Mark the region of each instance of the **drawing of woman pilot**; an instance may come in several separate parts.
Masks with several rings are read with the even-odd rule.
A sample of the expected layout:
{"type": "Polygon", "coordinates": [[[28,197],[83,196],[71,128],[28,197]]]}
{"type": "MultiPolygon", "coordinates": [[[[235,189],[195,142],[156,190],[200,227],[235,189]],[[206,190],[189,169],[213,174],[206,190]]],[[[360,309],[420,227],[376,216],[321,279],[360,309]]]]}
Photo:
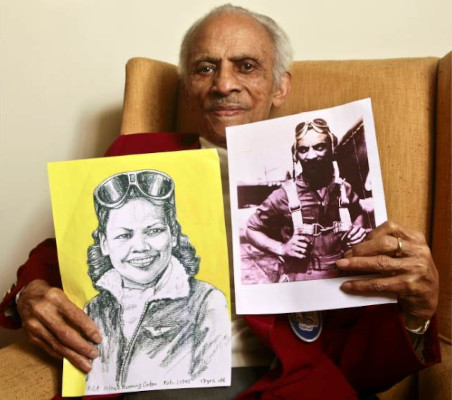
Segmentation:
{"type": "Polygon", "coordinates": [[[229,357],[230,324],[226,300],[223,293],[211,285],[193,278],[198,273],[200,260],[186,235],[181,233],[181,227],[176,218],[174,182],[170,176],[152,169],[115,174],[104,181],[94,190],[94,204],[99,226],[93,233],[94,244],[88,248],[89,275],[99,294],[86,304],[85,309],[88,314],[100,328],[104,341],[98,346],[99,356],[93,362],[93,367],[87,378],[87,393],[104,393],[117,390],[139,390],[144,382],[160,382],[165,378],[188,379],[219,374],[225,357],[229,357]]]}

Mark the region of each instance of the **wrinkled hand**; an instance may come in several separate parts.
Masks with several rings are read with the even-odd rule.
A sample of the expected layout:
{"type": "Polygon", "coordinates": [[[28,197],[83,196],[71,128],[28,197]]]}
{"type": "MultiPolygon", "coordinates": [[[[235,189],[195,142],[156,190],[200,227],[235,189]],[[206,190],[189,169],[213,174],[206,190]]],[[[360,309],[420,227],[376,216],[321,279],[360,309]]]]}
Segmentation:
{"type": "Polygon", "coordinates": [[[361,242],[365,239],[366,235],[366,233],[365,229],[360,226],[355,225],[351,225],[353,226],[343,235],[342,240],[346,247],[351,247],[361,242]]]}
{"type": "Polygon", "coordinates": [[[365,242],[357,245],[345,253],[345,258],[337,261],[337,267],[343,271],[361,273],[382,273],[382,277],[345,282],[341,287],[344,291],[351,293],[389,293],[397,296],[406,328],[414,329],[418,328],[436,312],[438,301],[438,274],[424,236],[420,233],[401,226],[393,222],[388,221],[380,226],[370,233],[365,242]],[[398,242],[397,237],[402,238],[402,252],[399,257],[395,257],[398,242]]]}
{"type": "Polygon", "coordinates": [[[295,233],[290,240],[283,244],[282,244],[281,248],[282,256],[289,256],[302,259],[307,257],[309,248],[311,244],[310,241],[306,236],[295,233]]]}
{"type": "Polygon", "coordinates": [[[31,342],[43,348],[51,355],[60,359],[65,357],[76,367],[84,372],[89,372],[91,368],[91,360],[98,356],[98,350],[89,342],[100,343],[102,339],[99,330],[95,324],[87,315],[68,299],[61,289],[49,286],[44,280],[34,280],[28,284],[21,294],[17,307],[23,323],[23,327],[31,342]]]}

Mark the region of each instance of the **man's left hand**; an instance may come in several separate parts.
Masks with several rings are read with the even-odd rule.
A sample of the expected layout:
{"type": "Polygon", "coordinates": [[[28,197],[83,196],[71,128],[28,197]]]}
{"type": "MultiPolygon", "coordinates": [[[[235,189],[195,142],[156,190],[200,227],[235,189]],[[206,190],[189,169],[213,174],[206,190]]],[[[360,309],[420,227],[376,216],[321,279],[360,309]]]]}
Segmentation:
{"type": "Polygon", "coordinates": [[[436,311],[438,302],[438,274],[424,236],[420,233],[409,229],[390,221],[388,221],[372,231],[364,242],[357,245],[345,253],[345,258],[337,261],[338,268],[343,271],[361,273],[378,273],[383,276],[374,278],[344,282],[340,288],[349,293],[362,294],[389,293],[397,296],[406,328],[416,329],[432,317],[436,311]],[[399,237],[401,241],[401,249],[399,249],[399,237]]]}

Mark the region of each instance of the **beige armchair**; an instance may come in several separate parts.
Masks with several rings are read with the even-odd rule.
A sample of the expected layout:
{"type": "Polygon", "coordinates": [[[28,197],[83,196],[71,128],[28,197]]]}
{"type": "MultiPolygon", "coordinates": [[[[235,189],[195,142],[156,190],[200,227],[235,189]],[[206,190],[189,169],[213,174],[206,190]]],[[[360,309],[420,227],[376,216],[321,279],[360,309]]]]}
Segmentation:
{"type": "MultiPolygon", "coordinates": [[[[381,399],[408,400],[416,399],[441,400],[450,398],[452,354],[451,347],[451,215],[451,53],[441,59],[434,58],[352,61],[297,61],[292,65],[293,85],[291,95],[284,106],[274,111],[273,117],[333,106],[368,97],[372,100],[386,198],[389,217],[424,233],[429,241],[440,276],[440,298],[438,317],[443,362],[407,379],[389,391],[380,395],[381,399]]],[[[121,135],[157,131],[196,132],[183,97],[180,93],[176,67],[170,64],[137,57],[128,62],[121,135]]],[[[19,343],[0,350],[0,376],[2,399],[48,398],[58,390],[60,376],[57,365],[31,347],[19,343]]]]}

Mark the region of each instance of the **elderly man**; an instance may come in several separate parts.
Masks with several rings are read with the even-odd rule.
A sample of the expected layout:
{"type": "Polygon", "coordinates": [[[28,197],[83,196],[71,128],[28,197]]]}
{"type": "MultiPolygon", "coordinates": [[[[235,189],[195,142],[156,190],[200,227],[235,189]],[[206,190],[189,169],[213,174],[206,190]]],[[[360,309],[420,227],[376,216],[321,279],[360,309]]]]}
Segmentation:
{"type": "MultiPolygon", "coordinates": [[[[436,310],[438,297],[438,277],[428,248],[421,234],[389,222],[374,230],[367,240],[348,251],[345,258],[337,261],[337,266],[344,271],[384,272],[381,278],[343,283],[342,289],[350,293],[382,292],[396,294],[400,304],[370,308],[324,312],[325,328],[320,339],[310,344],[295,339],[286,316],[261,316],[245,317],[254,333],[270,347],[277,359],[276,366],[243,394],[241,398],[308,398],[358,398],[355,391],[370,392],[385,389],[408,374],[438,360],[437,344],[431,329],[426,333],[428,325],[436,310]],[[422,360],[417,359],[415,349],[427,347],[422,360]],[[410,341],[406,329],[416,332],[410,341]]],[[[182,44],[180,70],[186,97],[205,145],[225,146],[225,127],[266,119],[272,107],[280,107],[289,92],[291,76],[288,70],[291,59],[290,45],[286,35],[270,18],[236,7],[226,5],[215,9],[189,29],[182,44]]],[[[1,311],[14,303],[13,296],[19,292],[17,307],[24,328],[31,341],[40,346],[56,357],[65,357],[82,371],[88,372],[98,353],[92,342],[99,343],[102,339],[96,326],[84,313],[71,303],[60,289],[55,244],[52,240],[40,244],[31,254],[28,262],[21,268],[17,287],[1,305],[1,311]]],[[[254,380],[244,371],[259,370],[258,366],[269,366],[270,358],[263,356],[262,346],[246,327],[242,318],[233,315],[233,387],[229,391],[214,395],[216,389],[204,389],[201,395],[193,391],[173,391],[169,396],[176,399],[177,392],[185,398],[234,398],[241,389],[252,384],[254,380]]],[[[120,140],[130,141],[130,153],[181,149],[173,135],[155,134],[120,140]]],[[[153,392],[151,398],[166,398],[153,392]]],[[[14,325],[10,318],[3,325],[14,325]]]]}
{"type": "Polygon", "coordinates": [[[292,148],[292,157],[294,165],[292,178],[285,181],[281,188],[272,192],[249,219],[247,227],[247,236],[251,244],[265,252],[281,257],[284,261],[280,266],[280,281],[291,281],[339,277],[335,262],[342,257],[345,250],[363,241],[367,232],[358,224],[351,224],[363,215],[358,196],[353,191],[351,185],[340,178],[337,163],[333,160],[334,148],[337,143],[337,139],[330,130],[325,120],[318,118],[311,121],[305,121],[298,124],[295,129],[295,142],[292,148]],[[296,176],[296,164],[301,164],[302,173],[296,176]]]}

